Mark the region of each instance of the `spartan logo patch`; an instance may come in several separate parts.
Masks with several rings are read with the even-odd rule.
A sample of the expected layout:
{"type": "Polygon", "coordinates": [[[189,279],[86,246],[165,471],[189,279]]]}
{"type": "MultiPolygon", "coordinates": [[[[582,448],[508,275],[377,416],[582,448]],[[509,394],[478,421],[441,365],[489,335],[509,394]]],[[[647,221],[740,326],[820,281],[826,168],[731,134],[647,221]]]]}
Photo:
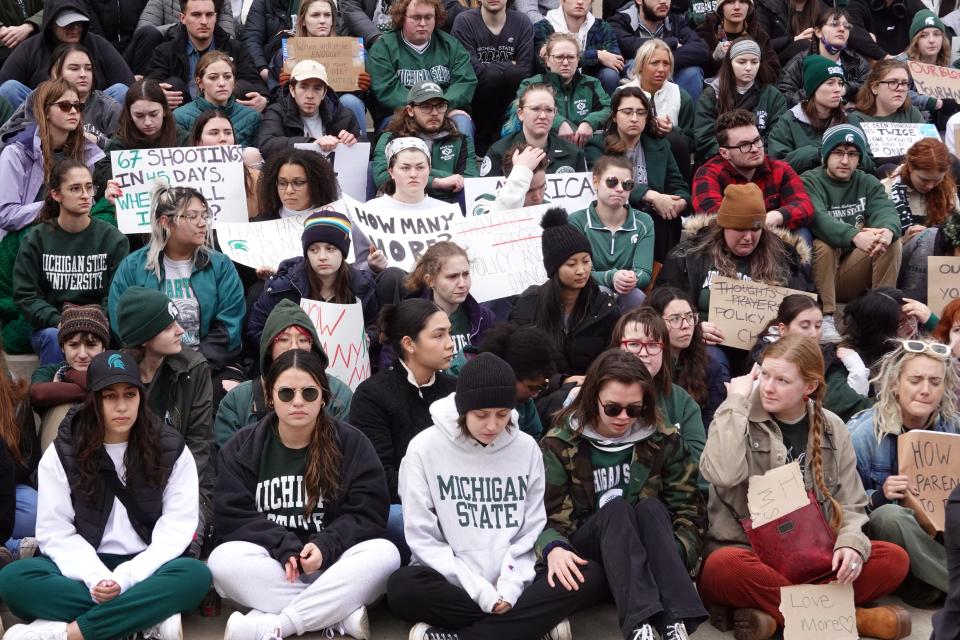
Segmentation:
{"type": "Polygon", "coordinates": [[[757,128],[761,131],[766,130],[767,111],[760,111],[756,111],[755,114],[757,124],[757,128]]]}
{"type": "Polygon", "coordinates": [[[426,82],[421,85],[421,91],[427,91],[439,93],[443,93],[442,89],[436,83],[430,82],[426,82]]]}
{"type": "Polygon", "coordinates": [[[845,138],[844,139],[846,143],[854,144],[855,142],[855,138],[853,134],[846,134],[845,138]]]}
{"type": "Polygon", "coordinates": [[[586,99],[579,99],[574,101],[574,105],[579,115],[586,115],[588,111],[587,110],[587,104],[586,99]]]}
{"type": "Polygon", "coordinates": [[[440,149],[440,155],[441,159],[445,161],[449,161],[453,159],[454,155],[453,145],[443,145],[440,149]]]}
{"type": "Polygon", "coordinates": [[[932,16],[930,16],[925,19],[924,25],[930,27],[934,27],[936,26],[935,22],[935,18],[932,16]]]}
{"type": "Polygon", "coordinates": [[[480,176],[485,176],[489,174],[491,170],[492,166],[492,162],[489,156],[485,156],[482,161],[480,169],[480,176]]]}
{"type": "Polygon", "coordinates": [[[575,173],[575,171],[573,167],[567,166],[561,166],[554,172],[558,174],[575,173]]]}

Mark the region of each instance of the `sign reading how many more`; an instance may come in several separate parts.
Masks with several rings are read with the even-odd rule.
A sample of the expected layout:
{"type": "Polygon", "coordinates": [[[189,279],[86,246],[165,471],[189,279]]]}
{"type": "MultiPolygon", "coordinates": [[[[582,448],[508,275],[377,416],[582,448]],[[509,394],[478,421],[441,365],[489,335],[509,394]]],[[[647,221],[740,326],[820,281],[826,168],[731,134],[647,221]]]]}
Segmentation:
{"type": "Polygon", "coordinates": [[[346,384],[355,392],[358,385],[370,376],[370,367],[368,347],[362,308],[359,302],[347,305],[330,303],[302,298],[300,305],[310,319],[317,331],[321,345],[329,360],[327,372],[346,384]]]}
{"type": "MultiPolygon", "coordinates": [[[[558,173],[546,175],[545,202],[555,206],[563,207],[570,213],[587,208],[596,197],[592,184],[592,174],[588,172],[581,173],[558,173]]],[[[492,205],[501,186],[507,181],[507,177],[477,177],[464,179],[464,192],[467,216],[482,214],[492,205]]]]}
{"type": "Polygon", "coordinates": [[[365,51],[362,38],[354,37],[295,37],[282,39],[282,54],[284,59],[291,64],[284,65],[290,69],[300,60],[313,60],[322,64],[327,72],[329,86],[336,92],[349,92],[359,90],[358,80],[360,73],[364,72],[365,51]]]}
{"type": "Polygon", "coordinates": [[[937,432],[921,429],[912,429],[898,436],[897,441],[899,473],[908,477],[910,484],[918,490],[918,495],[908,494],[909,501],[904,501],[904,506],[913,509],[918,521],[922,526],[925,519],[938,531],[944,531],[945,523],[945,505],[952,491],[960,481],[960,435],[937,432]]]}
{"type": "Polygon", "coordinates": [[[872,155],[876,158],[886,158],[903,156],[915,142],[927,137],[940,139],[935,125],[928,123],[863,122],[859,124],[866,135],[872,155]]]}
{"type": "Polygon", "coordinates": [[[113,176],[124,192],[116,201],[117,218],[120,231],[129,234],[150,232],[151,194],[159,182],[172,186],[191,187],[200,191],[205,197],[216,222],[244,222],[248,219],[241,145],[217,146],[127,150],[110,152],[113,176]]]}
{"type": "Polygon", "coordinates": [[[710,285],[710,298],[709,321],[717,326],[724,335],[723,345],[746,350],[751,349],[768,322],[776,316],[783,298],[793,294],[802,294],[815,299],[817,295],[797,290],[719,276],[715,276],[710,285]]]}
{"type": "Polygon", "coordinates": [[[933,313],[941,315],[943,310],[951,301],[960,298],[960,257],[948,257],[928,256],[927,283],[927,303],[933,313]]]}

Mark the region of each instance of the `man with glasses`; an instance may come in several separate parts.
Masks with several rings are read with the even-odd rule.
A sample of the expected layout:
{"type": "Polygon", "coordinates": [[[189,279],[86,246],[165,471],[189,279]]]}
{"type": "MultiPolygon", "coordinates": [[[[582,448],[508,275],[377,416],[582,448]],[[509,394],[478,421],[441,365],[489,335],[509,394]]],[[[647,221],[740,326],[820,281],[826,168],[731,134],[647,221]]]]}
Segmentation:
{"type": "Polygon", "coordinates": [[[896,241],[901,235],[898,213],[878,179],[858,169],[861,158],[865,156],[867,147],[866,138],[859,128],[848,123],[828,128],[823,136],[822,151],[823,166],[805,172],[801,176],[815,210],[811,228],[814,238],[813,278],[820,296],[823,311],[822,342],[839,342],[840,338],[833,322],[837,303],[848,301],[868,288],[895,287],[901,261],[901,243],[896,241]]]}
{"type": "Polygon", "coordinates": [[[430,151],[431,167],[427,185],[427,193],[431,197],[450,202],[457,202],[457,194],[462,191],[465,177],[479,176],[473,142],[469,137],[461,134],[448,114],[449,104],[440,86],[430,80],[416,84],[409,92],[406,104],[398,109],[384,132],[379,138],[373,160],[373,179],[378,189],[388,181],[386,149],[389,142],[395,138],[414,137],[422,140],[430,151]]]}
{"type": "Polygon", "coordinates": [[[784,227],[796,231],[809,225],[813,218],[814,210],[800,177],[788,163],[766,156],[762,137],[755,123],[755,116],[742,108],[722,113],[716,121],[716,134],[720,152],[708,160],[696,173],[693,184],[693,209],[699,213],[715,213],[719,210],[725,188],[730,184],[745,184],[752,181],[762,191],[767,212],[765,223],[767,227],[784,227]]]}

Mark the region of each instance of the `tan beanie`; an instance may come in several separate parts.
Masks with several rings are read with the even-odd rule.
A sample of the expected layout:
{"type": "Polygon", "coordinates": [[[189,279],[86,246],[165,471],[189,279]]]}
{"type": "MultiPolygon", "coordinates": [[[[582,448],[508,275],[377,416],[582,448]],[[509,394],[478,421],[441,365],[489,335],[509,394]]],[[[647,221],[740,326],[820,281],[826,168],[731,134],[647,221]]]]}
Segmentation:
{"type": "Polygon", "coordinates": [[[720,228],[738,230],[750,230],[759,229],[764,226],[766,211],[763,195],[759,187],[754,182],[741,185],[731,184],[725,188],[723,198],[717,214],[717,223],[720,228]]]}

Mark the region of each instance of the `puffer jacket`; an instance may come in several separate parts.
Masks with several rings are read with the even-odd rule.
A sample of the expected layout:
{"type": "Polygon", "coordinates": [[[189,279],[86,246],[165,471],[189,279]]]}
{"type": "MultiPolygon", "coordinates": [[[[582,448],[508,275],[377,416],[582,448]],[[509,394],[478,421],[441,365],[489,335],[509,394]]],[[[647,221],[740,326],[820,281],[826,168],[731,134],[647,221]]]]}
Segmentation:
{"type": "MultiPolygon", "coordinates": [[[[295,144],[312,142],[312,138],[305,135],[303,121],[295,101],[288,91],[284,90],[276,102],[270,105],[263,114],[256,143],[265,158],[286,149],[293,148],[295,144]]],[[[343,106],[336,93],[328,90],[318,110],[325,134],[336,136],[340,131],[345,130],[359,138],[360,129],[353,111],[343,106]]]]}
{"type": "MultiPolygon", "coordinates": [[[[136,26],[138,29],[147,26],[153,26],[166,33],[173,26],[179,24],[180,4],[179,0],[147,0],[146,4],[141,12],[136,26]]],[[[236,34],[232,11],[227,10],[218,12],[217,26],[232,37],[236,34]]],[[[245,0],[244,5],[248,4],[250,0],[245,0]]]]}

